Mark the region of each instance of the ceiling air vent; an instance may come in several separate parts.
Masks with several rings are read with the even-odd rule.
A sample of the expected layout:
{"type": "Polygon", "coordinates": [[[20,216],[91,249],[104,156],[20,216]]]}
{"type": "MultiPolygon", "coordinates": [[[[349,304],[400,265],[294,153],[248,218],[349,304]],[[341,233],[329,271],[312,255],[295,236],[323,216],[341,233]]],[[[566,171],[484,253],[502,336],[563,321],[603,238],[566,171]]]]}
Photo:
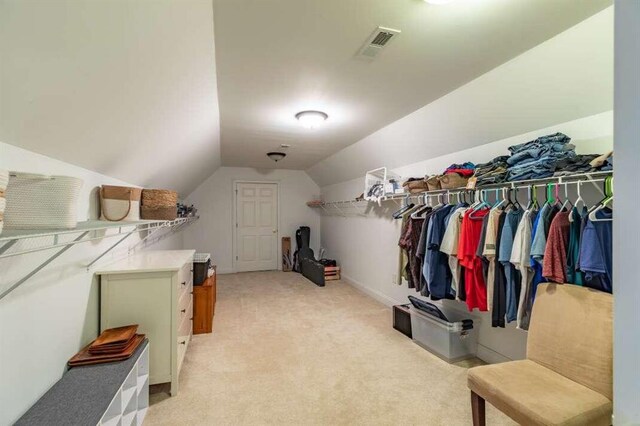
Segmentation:
{"type": "Polygon", "coordinates": [[[358,53],[358,56],[369,58],[374,58],[384,47],[388,45],[390,41],[396,37],[402,31],[383,27],[378,27],[371,35],[358,53]]]}

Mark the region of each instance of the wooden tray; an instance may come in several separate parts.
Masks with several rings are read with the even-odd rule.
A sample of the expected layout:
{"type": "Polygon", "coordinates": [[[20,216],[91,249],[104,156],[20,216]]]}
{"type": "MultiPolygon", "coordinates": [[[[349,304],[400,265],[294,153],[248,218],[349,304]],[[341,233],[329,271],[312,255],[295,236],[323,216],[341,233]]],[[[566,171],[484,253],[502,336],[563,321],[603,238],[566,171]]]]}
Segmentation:
{"type": "Polygon", "coordinates": [[[95,355],[90,353],[89,350],[90,345],[88,345],[68,361],[68,365],[72,367],[84,365],[90,365],[125,360],[131,357],[139,345],[146,339],[144,333],[139,335],[136,335],[132,342],[122,352],[115,354],[107,354],[95,355]]]}
{"type": "Polygon", "coordinates": [[[102,332],[97,339],[92,342],[91,347],[96,349],[100,349],[106,346],[112,345],[125,344],[130,341],[136,334],[138,328],[138,324],[132,325],[108,329],[102,332]]]}

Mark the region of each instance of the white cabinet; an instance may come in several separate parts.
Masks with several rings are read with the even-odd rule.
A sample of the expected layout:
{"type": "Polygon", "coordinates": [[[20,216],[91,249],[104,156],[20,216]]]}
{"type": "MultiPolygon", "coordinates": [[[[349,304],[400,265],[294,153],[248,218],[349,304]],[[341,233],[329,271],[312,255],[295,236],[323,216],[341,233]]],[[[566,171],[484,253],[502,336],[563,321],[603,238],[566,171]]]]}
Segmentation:
{"type": "Polygon", "coordinates": [[[178,378],[184,357],[192,335],[193,288],[192,271],[192,262],[194,250],[181,250],[177,251],[149,251],[131,256],[126,259],[103,268],[97,272],[101,277],[101,301],[100,330],[132,324],[139,324],[138,332],[146,335],[150,342],[149,383],[153,384],[171,382],[171,396],[176,395],[178,390],[178,378]]]}

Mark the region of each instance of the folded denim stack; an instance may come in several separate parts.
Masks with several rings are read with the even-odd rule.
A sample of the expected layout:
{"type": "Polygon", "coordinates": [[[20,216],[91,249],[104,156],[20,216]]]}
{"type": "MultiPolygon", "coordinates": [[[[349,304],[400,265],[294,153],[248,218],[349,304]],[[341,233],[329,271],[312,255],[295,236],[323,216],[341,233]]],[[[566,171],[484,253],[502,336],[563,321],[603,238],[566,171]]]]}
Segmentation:
{"type": "Polygon", "coordinates": [[[599,156],[596,154],[587,154],[585,155],[578,155],[560,160],[556,162],[554,176],[566,176],[578,173],[588,173],[597,170],[590,163],[599,156]]]}
{"type": "Polygon", "coordinates": [[[508,156],[499,156],[488,162],[476,166],[474,177],[477,179],[476,185],[478,186],[505,182],[508,170],[508,164],[507,162],[508,156]]]}
{"type": "Polygon", "coordinates": [[[509,167],[507,178],[508,181],[513,181],[544,178],[550,177],[554,175],[556,168],[556,163],[561,160],[575,157],[575,146],[569,143],[571,139],[567,136],[561,133],[544,136],[529,142],[509,147],[511,155],[507,160],[509,167]]]}

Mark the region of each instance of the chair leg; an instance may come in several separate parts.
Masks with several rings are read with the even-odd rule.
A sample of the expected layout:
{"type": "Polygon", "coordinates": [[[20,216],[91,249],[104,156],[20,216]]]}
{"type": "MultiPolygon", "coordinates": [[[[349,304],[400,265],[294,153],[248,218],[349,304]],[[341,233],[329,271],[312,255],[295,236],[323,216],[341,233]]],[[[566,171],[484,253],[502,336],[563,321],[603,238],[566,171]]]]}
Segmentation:
{"type": "Polygon", "coordinates": [[[485,400],[471,390],[471,402],[472,410],[473,426],[486,426],[485,411],[485,400]]]}

